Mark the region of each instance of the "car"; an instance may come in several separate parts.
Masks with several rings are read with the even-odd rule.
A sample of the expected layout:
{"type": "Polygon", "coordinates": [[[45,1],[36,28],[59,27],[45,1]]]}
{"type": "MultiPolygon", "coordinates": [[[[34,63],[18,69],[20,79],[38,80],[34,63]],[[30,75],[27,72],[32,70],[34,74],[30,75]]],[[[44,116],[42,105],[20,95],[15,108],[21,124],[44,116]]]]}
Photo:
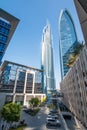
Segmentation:
{"type": "Polygon", "coordinates": [[[49,111],[51,112],[49,113],[58,114],[58,111],[54,109],[49,111]]]}
{"type": "Polygon", "coordinates": [[[31,109],[27,109],[23,111],[27,113],[29,114],[33,113],[33,110],[31,109]]]}
{"type": "Polygon", "coordinates": [[[53,113],[51,112],[47,115],[54,115],[59,116],[59,114],[57,113],[53,113]]]}
{"type": "Polygon", "coordinates": [[[60,121],[57,119],[47,117],[46,119],[46,123],[47,127],[49,125],[57,126],[60,127],[61,125],[60,121]]]}
{"type": "Polygon", "coordinates": [[[48,117],[51,118],[59,119],[58,115],[54,114],[48,114],[48,117]]]}

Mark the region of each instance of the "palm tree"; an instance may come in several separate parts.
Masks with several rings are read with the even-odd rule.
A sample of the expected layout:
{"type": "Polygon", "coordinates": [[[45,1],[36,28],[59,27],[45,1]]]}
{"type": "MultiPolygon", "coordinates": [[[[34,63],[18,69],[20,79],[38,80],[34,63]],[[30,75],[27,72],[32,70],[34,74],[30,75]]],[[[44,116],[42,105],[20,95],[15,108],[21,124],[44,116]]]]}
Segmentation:
{"type": "Polygon", "coordinates": [[[67,65],[67,66],[72,67],[74,62],[75,62],[79,55],[81,50],[82,50],[83,46],[83,44],[78,44],[75,48],[74,52],[71,54],[70,53],[69,59],[67,65]]]}

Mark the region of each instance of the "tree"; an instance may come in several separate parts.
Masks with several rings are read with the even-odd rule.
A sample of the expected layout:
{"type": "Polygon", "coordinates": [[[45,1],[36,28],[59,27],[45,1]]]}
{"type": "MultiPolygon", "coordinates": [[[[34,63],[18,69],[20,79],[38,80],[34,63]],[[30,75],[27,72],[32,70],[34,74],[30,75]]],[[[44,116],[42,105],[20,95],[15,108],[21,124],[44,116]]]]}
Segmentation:
{"type": "Polygon", "coordinates": [[[9,103],[4,106],[3,107],[1,111],[1,114],[5,121],[6,120],[8,122],[14,122],[15,120],[15,122],[19,121],[20,117],[21,110],[21,106],[19,104],[13,103],[9,103]]]}
{"type": "Polygon", "coordinates": [[[74,63],[78,57],[78,55],[76,54],[71,54],[69,57],[69,59],[67,65],[68,66],[70,67],[73,66],[74,63]]]}
{"type": "Polygon", "coordinates": [[[42,103],[46,102],[48,98],[47,96],[43,98],[42,103]]]}
{"type": "Polygon", "coordinates": [[[83,44],[79,44],[81,43],[77,44],[78,45],[74,47],[76,48],[73,49],[75,49],[73,53],[71,55],[70,53],[69,59],[67,65],[68,66],[70,67],[73,66],[74,61],[75,62],[79,55],[81,50],[82,50],[83,46],[83,44]]]}
{"type": "Polygon", "coordinates": [[[29,102],[32,107],[32,108],[36,107],[40,104],[40,100],[37,98],[32,98],[29,102]]]}

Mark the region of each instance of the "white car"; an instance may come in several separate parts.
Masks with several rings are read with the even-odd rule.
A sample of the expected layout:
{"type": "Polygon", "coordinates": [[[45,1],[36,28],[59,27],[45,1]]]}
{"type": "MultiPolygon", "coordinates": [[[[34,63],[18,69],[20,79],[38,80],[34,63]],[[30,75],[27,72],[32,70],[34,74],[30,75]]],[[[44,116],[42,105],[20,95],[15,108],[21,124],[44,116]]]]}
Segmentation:
{"type": "Polygon", "coordinates": [[[58,115],[54,114],[48,114],[49,119],[50,118],[59,119],[58,115]]]}
{"type": "Polygon", "coordinates": [[[59,126],[60,128],[61,124],[60,121],[58,119],[52,118],[47,117],[46,121],[46,125],[52,125],[59,126]]]}

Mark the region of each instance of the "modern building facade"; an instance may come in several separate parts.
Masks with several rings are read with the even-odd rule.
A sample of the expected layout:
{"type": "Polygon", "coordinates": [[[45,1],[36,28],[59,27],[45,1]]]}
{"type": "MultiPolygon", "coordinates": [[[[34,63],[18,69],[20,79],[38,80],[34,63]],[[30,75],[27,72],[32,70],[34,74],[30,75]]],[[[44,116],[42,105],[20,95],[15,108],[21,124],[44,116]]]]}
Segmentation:
{"type": "Polygon", "coordinates": [[[42,72],[44,71],[34,68],[19,64],[7,61],[4,61],[4,62],[1,67],[0,74],[0,106],[4,105],[5,102],[13,101],[11,102],[17,102],[24,105],[28,105],[29,100],[33,97],[37,97],[42,101],[45,96],[45,94],[43,94],[42,83],[42,72]]]}
{"type": "Polygon", "coordinates": [[[60,60],[61,72],[61,76],[62,80],[63,78],[66,74],[70,68],[67,66],[67,64],[69,59],[70,53],[71,55],[74,51],[75,46],[79,43],[78,42],[75,28],[73,20],[69,12],[67,11],[69,10],[64,9],[66,10],[62,10],[60,14],[59,23],[59,44],[60,48],[59,46],[60,52],[60,60]]]}
{"type": "Polygon", "coordinates": [[[85,41],[87,47],[87,1],[85,0],[74,0],[74,1],[78,15],[82,29],[85,41]]]}
{"type": "Polygon", "coordinates": [[[19,22],[19,19],[18,19],[5,11],[0,8],[0,64],[1,64],[3,56],[10,41],[12,37],[17,26],[19,22]]]}
{"type": "Polygon", "coordinates": [[[54,72],[54,68],[53,53],[52,41],[51,30],[50,25],[48,22],[47,24],[44,28],[43,30],[42,43],[42,62],[41,67],[44,71],[43,77],[44,79],[44,88],[46,92],[51,91],[53,91],[55,88],[55,83],[54,72]]]}
{"type": "Polygon", "coordinates": [[[72,112],[85,127],[87,127],[87,49],[85,45],[83,49],[80,54],[80,55],[72,67],[68,72],[64,78],[61,82],[60,85],[61,91],[62,91],[64,95],[64,100],[63,98],[64,103],[72,112]]]}

